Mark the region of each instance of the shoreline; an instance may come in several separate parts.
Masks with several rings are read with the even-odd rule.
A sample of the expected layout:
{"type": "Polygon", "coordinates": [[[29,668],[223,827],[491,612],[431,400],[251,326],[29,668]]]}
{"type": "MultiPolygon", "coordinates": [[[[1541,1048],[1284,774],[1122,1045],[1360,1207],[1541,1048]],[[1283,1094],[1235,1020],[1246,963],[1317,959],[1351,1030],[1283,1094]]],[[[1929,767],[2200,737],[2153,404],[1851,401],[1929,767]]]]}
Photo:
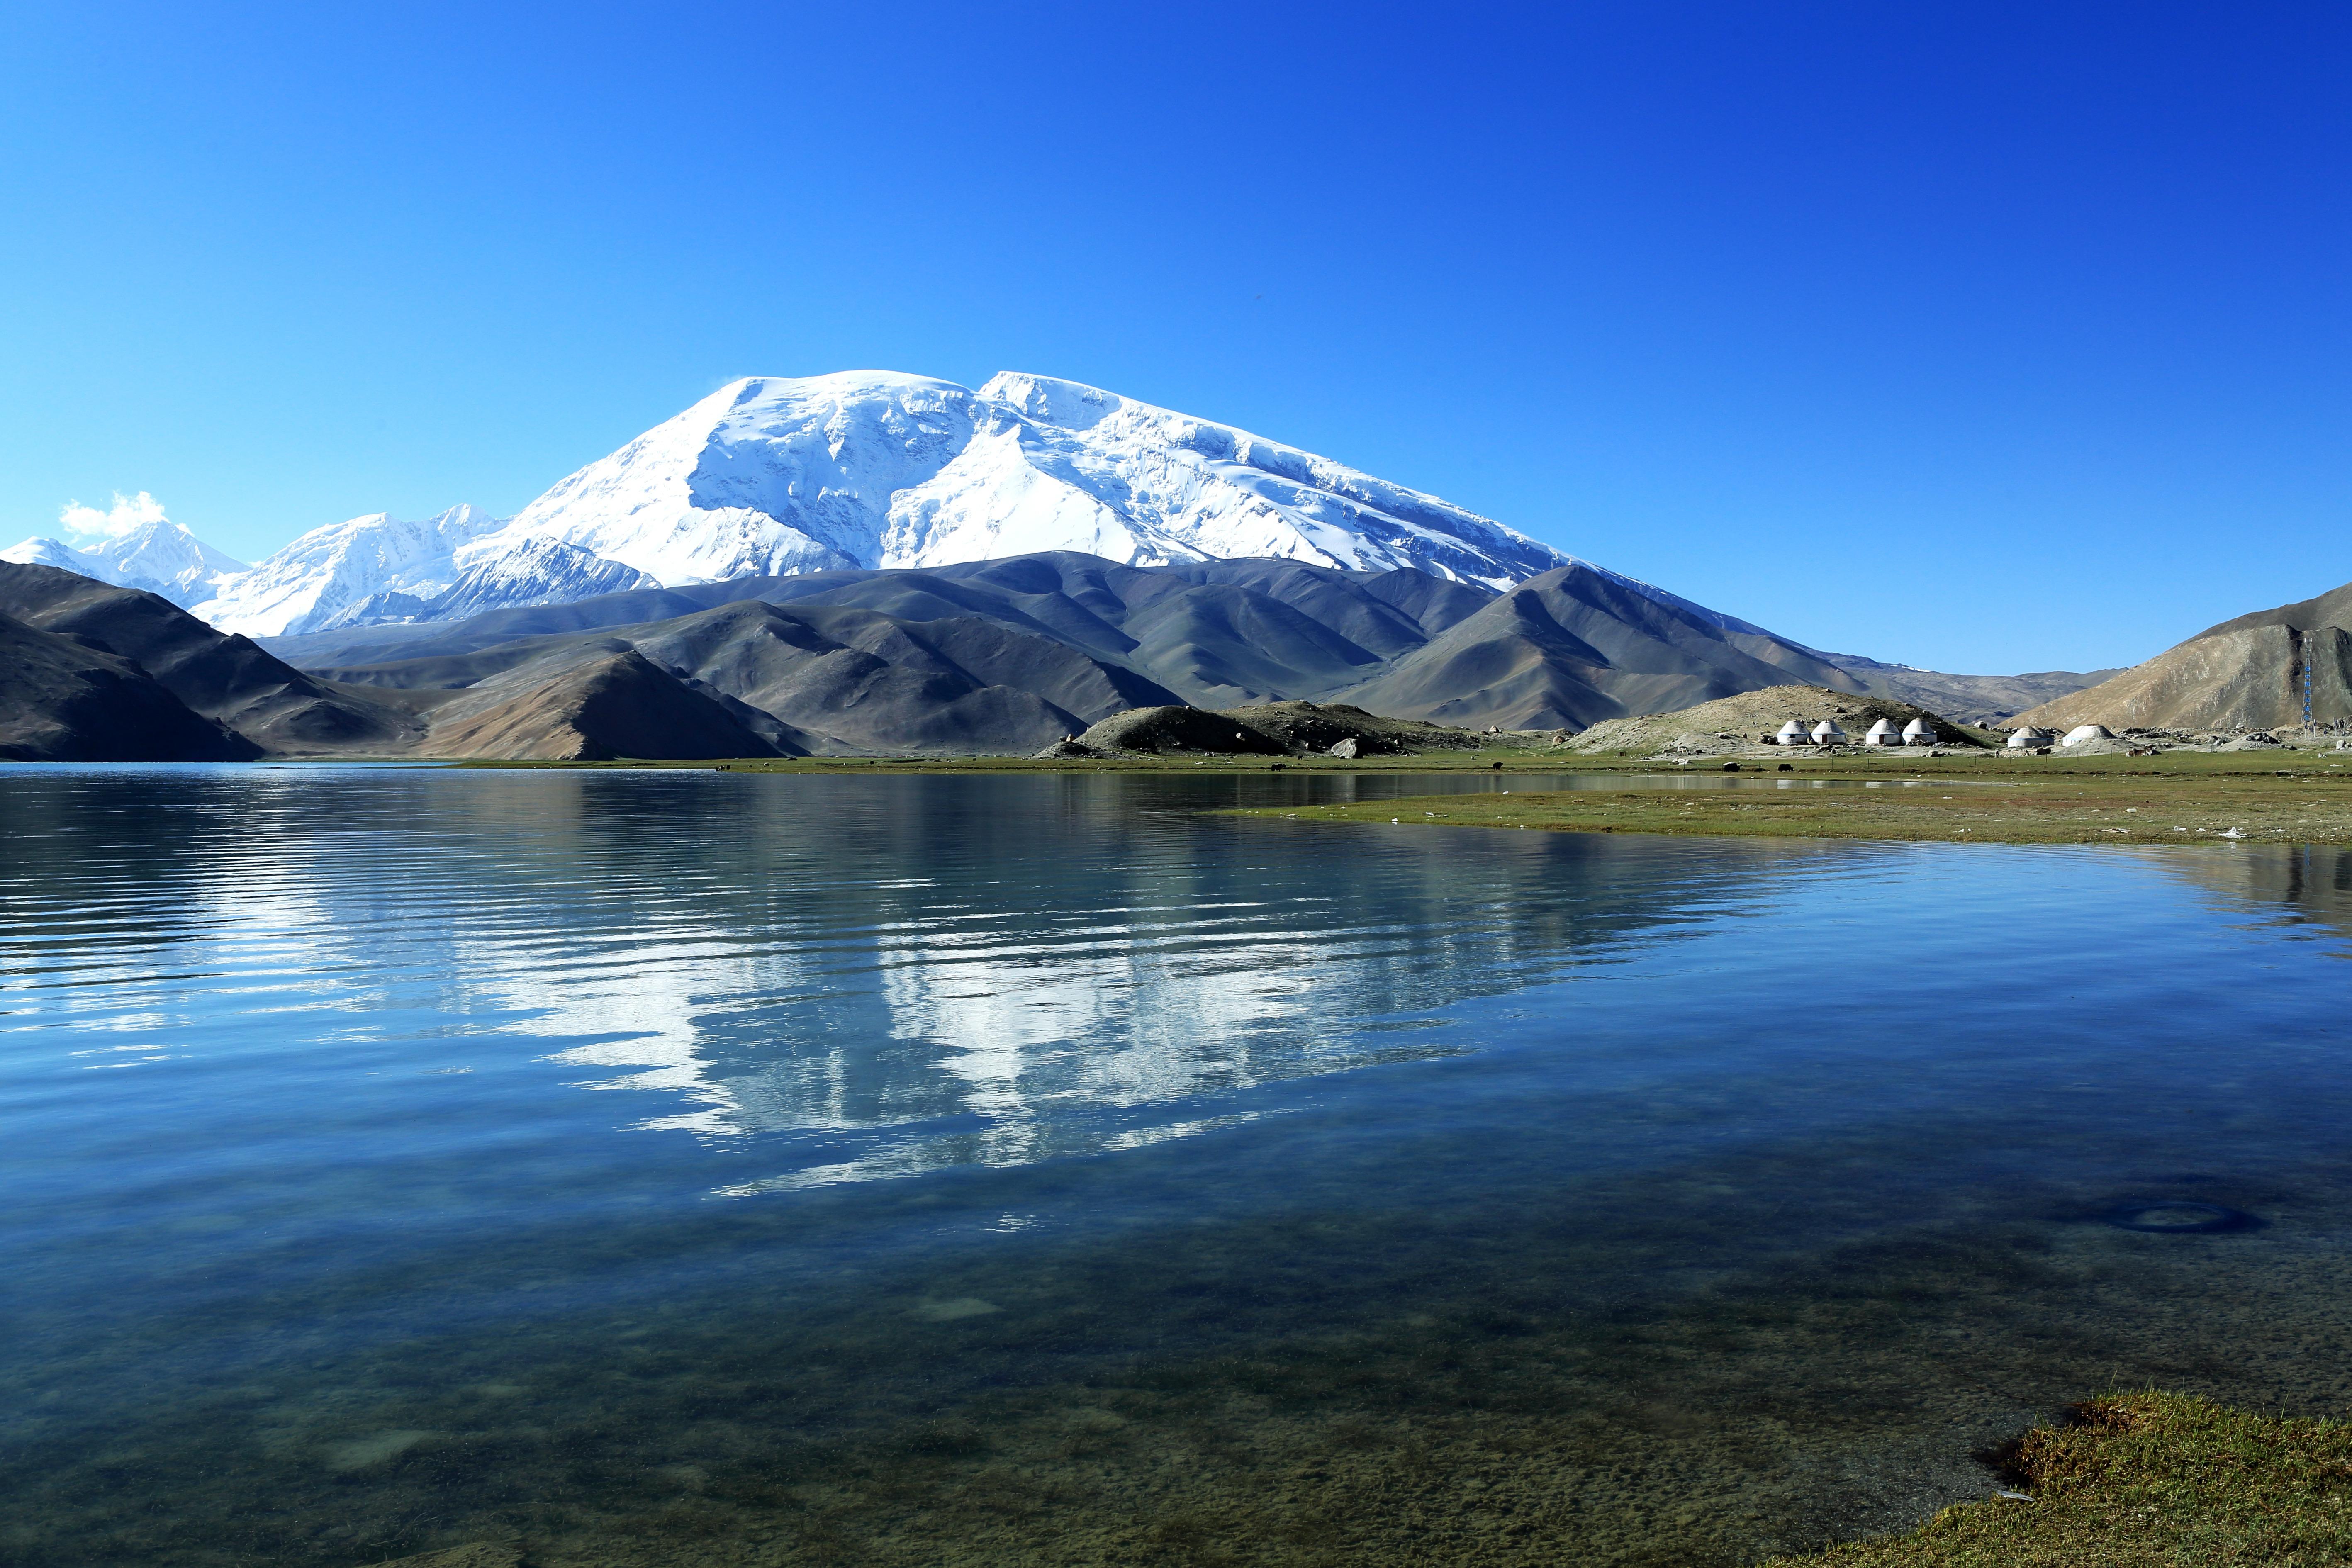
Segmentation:
{"type": "Polygon", "coordinates": [[[1215,815],[1283,822],[1683,836],[2027,844],[2352,844],[2352,758],[2332,751],[2028,757],[1975,754],[1800,757],[1790,762],[1683,763],[1490,747],[1481,752],[1360,758],[1159,755],[1085,759],[979,757],[833,758],[581,762],[457,760],[440,765],[488,769],[679,769],[763,774],[1138,773],[1322,780],[1332,775],[1438,774],[1493,779],[1492,791],[1459,790],[1363,802],[1300,800],[1275,805],[1211,808],[1215,815]],[[1624,780],[1624,788],[1528,789],[1514,783],[1530,774],[1624,780]]]}

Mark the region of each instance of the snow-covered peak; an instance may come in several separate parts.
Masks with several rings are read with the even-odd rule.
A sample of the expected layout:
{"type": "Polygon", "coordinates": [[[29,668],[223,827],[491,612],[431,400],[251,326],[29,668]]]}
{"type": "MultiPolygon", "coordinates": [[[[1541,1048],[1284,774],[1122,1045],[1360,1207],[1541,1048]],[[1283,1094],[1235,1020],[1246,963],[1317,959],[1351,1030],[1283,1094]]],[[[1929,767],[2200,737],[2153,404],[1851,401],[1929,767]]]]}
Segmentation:
{"type": "Polygon", "coordinates": [[[68,571],[110,584],[120,583],[111,564],[88,551],[75,549],[49,536],[32,536],[0,552],[0,561],[21,564],[38,564],[68,571]]]}
{"type": "Polygon", "coordinates": [[[1030,418],[1070,431],[1085,431],[1126,405],[1124,400],[1114,394],[1071,381],[1008,371],[996,373],[976,394],[982,400],[1008,404],[1030,418]]]}
{"type": "Polygon", "coordinates": [[[147,518],[94,545],[79,549],[46,536],[28,539],[0,553],[0,560],[54,566],[106,583],[151,591],[184,607],[213,596],[221,583],[247,570],[244,564],[206,544],[182,525],[157,515],[147,518]]]}
{"type": "Polygon", "coordinates": [[[735,382],[555,486],[518,514],[508,533],[559,539],[672,584],[833,567],[921,567],[1051,550],[1077,550],[1134,563],[1270,555],[1362,569],[1418,566],[1442,575],[1502,585],[1564,563],[1561,552],[1442,500],[1250,433],[1055,378],[1007,371],[975,392],[947,381],[891,372],[858,371],[803,378],[750,377],[735,382]]]}
{"type": "Polygon", "coordinates": [[[453,558],[458,548],[498,531],[505,521],[462,503],[427,520],[404,521],[376,512],[309,531],[238,577],[223,582],[215,595],[189,607],[220,629],[259,637],[320,629],[359,603],[391,592],[426,601],[451,587],[460,572],[453,558]]]}
{"type": "Polygon", "coordinates": [[[440,619],[488,608],[561,602],[599,592],[847,567],[928,567],[1050,551],[1076,551],[1136,564],[1263,556],[1373,571],[1403,567],[1500,587],[1570,563],[1565,553],[1441,500],[1249,432],[1057,378],[1004,371],[975,391],[938,378],[868,369],[801,378],[748,377],[731,383],[549,489],[509,521],[465,506],[417,522],[377,513],[311,531],[192,606],[224,629],[268,636],[392,620],[440,619]]]}

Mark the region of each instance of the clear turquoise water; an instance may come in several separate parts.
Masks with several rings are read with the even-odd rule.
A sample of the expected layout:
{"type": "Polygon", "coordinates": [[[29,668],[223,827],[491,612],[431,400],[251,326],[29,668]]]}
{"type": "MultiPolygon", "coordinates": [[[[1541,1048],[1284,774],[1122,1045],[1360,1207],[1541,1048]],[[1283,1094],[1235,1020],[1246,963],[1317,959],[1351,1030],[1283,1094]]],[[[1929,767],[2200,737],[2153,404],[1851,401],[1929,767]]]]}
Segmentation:
{"type": "Polygon", "coordinates": [[[0,1252],[10,1330],[0,1348],[0,1562],[355,1564],[478,1539],[528,1542],[544,1563],[1034,1562],[1734,1562],[1915,1518],[1988,1484],[1967,1455],[2070,1397],[2151,1380],[2268,1405],[2347,1414],[2347,858],[2332,851],[1830,845],[1297,825],[1203,816],[1202,807],[1541,784],[1456,774],[838,776],[329,768],[0,770],[0,1252]],[[2229,1236],[2147,1236],[2100,1222],[2117,1202],[2172,1197],[2243,1207],[2263,1224],[2229,1236]]]}

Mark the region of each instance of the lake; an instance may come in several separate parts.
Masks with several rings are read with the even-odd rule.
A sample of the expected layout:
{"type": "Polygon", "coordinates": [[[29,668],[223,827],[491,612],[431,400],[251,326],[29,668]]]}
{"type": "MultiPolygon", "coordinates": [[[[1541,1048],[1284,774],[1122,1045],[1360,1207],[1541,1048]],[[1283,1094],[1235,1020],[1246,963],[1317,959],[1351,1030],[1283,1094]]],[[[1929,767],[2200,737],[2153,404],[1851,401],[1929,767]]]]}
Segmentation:
{"type": "Polygon", "coordinates": [[[1539,774],[750,774],[710,772],[21,766],[0,769],[0,1166],[7,1331],[0,1342],[0,1563],[355,1565],[476,1540],[529,1541],[542,1563],[1733,1563],[1910,1523],[1995,1484],[1971,1456],[2081,1396],[2147,1383],[2275,1410],[2350,1415],[2352,856],[2333,849],[1878,845],[1323,825],[1207,816],[1207,808],[1561,784],[1539,774]]]}

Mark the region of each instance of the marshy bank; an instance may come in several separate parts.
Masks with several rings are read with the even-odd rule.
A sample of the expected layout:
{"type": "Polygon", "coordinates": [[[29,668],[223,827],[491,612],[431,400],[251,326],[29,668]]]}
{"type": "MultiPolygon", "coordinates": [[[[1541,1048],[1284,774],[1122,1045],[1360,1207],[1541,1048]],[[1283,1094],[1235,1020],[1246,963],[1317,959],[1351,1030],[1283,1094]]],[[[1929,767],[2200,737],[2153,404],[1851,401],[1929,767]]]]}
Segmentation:
{"type": "Polygon", "coordinates": [[[1505,777],[1489,792],[1244,808],[1242,815],[1299,823],[1363,823],[1385,826],[1517,828],[1562,832],[2029,844],[2224,845],[2250,840],[2322,844],[2352,843],[2352,766],[2313,752],[2292,766],[2267,755],[2259,769],[2239,757],[2167,757],[2161,769],[2140,759],[2046,759],[1891,762],[1878,768],[1829,763],[1687,772],[1671,781],[1629,775],[1619,788],[1528,789],[1505,777]]]}

